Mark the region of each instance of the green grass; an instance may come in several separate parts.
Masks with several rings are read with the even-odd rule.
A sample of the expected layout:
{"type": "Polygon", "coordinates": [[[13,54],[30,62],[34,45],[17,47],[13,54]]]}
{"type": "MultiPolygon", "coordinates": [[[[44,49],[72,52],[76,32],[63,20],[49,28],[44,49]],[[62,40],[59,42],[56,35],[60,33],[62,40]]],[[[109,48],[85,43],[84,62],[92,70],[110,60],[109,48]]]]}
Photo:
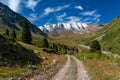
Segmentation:
{"type": "Polygon", "coordinates": [[[26,68],[14,68],[4,67],[0,67],[0,80],[4,78],[18,77],[20,75],[26,72],[27,71],[29,70],[26,68]]]}
{"type": "Polygon", "coordinates": [[[120,78],[120,67],[119,63],[120,65],[119,61],[120,59],[116,59],[111,56],[107,56],[103,54],[93,53],[87,53],[83,54],[85,53],[79,53],[81,54],[76,54],[75,56],[82,61],[85,66],[87,71],[88,71],[90,79],[91,80],[119,80],[120,78]]]}
{"type": "Polygon", "coordinates": [[[67,45],[69,46],[73,46],[80,43],[81,42],[83,38],[82,39],[82,35],[76,34],[66,34],[59,37],[55,37],[53,40],[53,38],[48,40],[51,42],[54,42],[67,45]]]}
{"type": "Polygon", "coordinates": [[[102,46],[102,47],[104,50],[109,51],[116,54],[120,54],[120,18],[118,18],[114,20],[106,26],[104,27],[108,27],[106,31],[105,36],[103,38],[100,42],[102,46]]]}

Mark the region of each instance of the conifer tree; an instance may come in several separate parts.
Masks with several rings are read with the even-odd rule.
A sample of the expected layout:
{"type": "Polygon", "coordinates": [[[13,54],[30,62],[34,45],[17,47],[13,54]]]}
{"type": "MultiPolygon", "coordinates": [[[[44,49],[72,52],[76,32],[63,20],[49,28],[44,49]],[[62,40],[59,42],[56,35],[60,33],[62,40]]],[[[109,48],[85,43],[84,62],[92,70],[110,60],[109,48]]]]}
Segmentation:
{"type": "Polygon", "coordinates": [[[16,38],[16,34],[15,30],[13,30],[11,36],[14,38],[16,38]]]}
{"type": "Polygon", "coordinates": [[[98,41],[96,40],[92,41],[92,43],[90,45],[92,53],[93,52],[97,51],[101,51],[101,47],[98,41]]]}
{"type": "Polygon", "coordinates": [[[9,31],[10,30],[6,29],[5,35],[9,36],[9,31]]]}
{"type": "Polygon", "coordinates": [[[68,52],[67,51],[67,47],[68,46],[64,45],[64,53],[67,54],[68,52]]]}
{"type": "Polygon", "coordinates": [[[43,38],[43,48],[48,48],[49,46],[48,40],[45,38],[43,38]]]}
{"type": "Polygon", "coordinates": [[[22,25],[22,34],[21,39],[23,42],[28,43],[30,44],[32,40],[31,34],[30,31],[29,26],[26,20],[25,19],[22,25]]]}
{"type": "Polygon", "coordinates": [[[55,47],[54,47],[56,52],[58,52],[58,47],[55,43],[55,47]]]}

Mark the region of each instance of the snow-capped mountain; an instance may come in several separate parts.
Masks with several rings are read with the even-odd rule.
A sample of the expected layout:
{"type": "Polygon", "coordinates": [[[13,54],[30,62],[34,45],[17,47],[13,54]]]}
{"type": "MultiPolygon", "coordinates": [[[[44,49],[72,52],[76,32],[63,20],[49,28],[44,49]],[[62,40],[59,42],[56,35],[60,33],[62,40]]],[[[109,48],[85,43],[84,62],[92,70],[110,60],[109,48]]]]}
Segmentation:
{"type": "Polygon", "coordinates": [[[38,27],[44,32],[47,32],[61,30],[74,30],[78,31],[86,29],[87,26],[89,26],[85,23],[71,22],[69,23],[65,23],[51,24],[46,24],[43,26],[38,27]]]}

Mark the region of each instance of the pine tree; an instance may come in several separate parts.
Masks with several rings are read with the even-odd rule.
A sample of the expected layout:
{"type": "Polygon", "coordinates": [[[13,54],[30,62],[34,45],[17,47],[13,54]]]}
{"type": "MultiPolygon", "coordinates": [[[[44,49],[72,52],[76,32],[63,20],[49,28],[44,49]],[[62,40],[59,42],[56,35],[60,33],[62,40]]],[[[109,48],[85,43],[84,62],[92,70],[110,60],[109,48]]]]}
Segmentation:
{"type": "Polygon", "coordinates": [[[11,36],[14,38],[16,38],[16,34],[15,30],[13,30],[11,36]]]}
{"type": "Polygon", "coordinates": [[[6,29],[5,35],[9,36],[9,31],[10,30],[6,29]]]}
{"type": "Polygon", "coordinates": [[[92,41],[92,43],[90,44],[91,50],[92,52],[99,51],[101,52],[101,47],[98,41],[96,40],[92,41]]]}
{"type": "Polygon", "coordinates": [[[58,52],[58,45],[57,47],[56,43],[54,47],[56,52],[58,52]]]}
{"type": "Polygon", "coordinates": [[[48,48],[49,46],[48,40],[45,38],[43,38],[43,46],[44,48],[48,48]]]}
{"type": "Polygon", "coordinates": [[[32,40],[31,34],[30,31],[29,26],[26,20],[25,19],[22,25],[22,34],[21,39],[23,42],[28,43],[30,44],[32,40]]]}
{"type": "Polygon", "coordinates": [[[64,53],[67,54],[68,52],[67,51],[67,47],[68,46],[64,45],[64,53]]]}

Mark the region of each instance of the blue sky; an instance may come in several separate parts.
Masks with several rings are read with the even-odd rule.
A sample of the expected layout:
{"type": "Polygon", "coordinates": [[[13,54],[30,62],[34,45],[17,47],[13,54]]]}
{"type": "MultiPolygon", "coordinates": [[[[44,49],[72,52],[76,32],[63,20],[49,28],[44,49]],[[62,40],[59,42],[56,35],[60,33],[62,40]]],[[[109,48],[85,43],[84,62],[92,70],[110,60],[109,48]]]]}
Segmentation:
{"type": "Polygon", "coordinates": [[[70,22],[74,21],[77,22],[94,23],[102,24],[110,22],[111,20],[120,15],[120,0],[0,0],[0,2],[1,2],[7,5],[14,11],[19,13],[28,19],[34,24],[38,26],[44,25],[45,24],[50,23],[54,24],[60,22],[70,22]]]}

